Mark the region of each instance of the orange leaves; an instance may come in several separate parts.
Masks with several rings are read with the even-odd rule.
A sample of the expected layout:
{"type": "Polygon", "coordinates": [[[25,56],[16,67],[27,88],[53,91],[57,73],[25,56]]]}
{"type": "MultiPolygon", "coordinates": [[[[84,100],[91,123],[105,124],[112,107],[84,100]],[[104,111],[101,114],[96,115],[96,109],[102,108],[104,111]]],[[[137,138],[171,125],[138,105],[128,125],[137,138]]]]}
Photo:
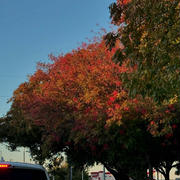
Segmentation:
{"type": "Polygon", "coordinates": [[[152,135],[157,136],[163,136],[168,139],[169,138],[173,135],[174,136],[176,136],[177,131],[179,123],[179,110],[178,112],[179,107],[179,103],[176,103],[172,104],[165,104],[160,106],[160,107],[158,106],[154,108],[150,116],[149,117],[149,122],[150,120],[149,126],[148,128],[152,135]]]}
{"type": "Polygon", "coordinates": [[[122,81],[116,81],[115,83],[117,87],[120,87],[122,83],[120,82],[122,81]]]}
{"type": "Polygon", "coordinates": [[[109,51],[106,47],[104,41],[88,45],[83,43],[82,47],[65,55],[61,55],[58,57],[50,56],[53,63],[47,65],[39,64],[36,72],[30,77],[28,82],[20,87],[14,97],[14,101],[18,100],[19,105],[22,109],[25,116],[36,124],[43,126],[50,132],[53,124],[53,129],[57,129],[61,127],[65,128],[68,127],[70,131],[77,133],[77,140],[80,136],[89,134],[90,127],[94,127],[98,121],[113,122],[120,124],[122,117],[122,112],[127,105],[126,103],[127,99],[127,92],[123,91],[123,86],[121,80],[121,73],[128,71],[128,69],[124,63],[121,67],[112,61],[113,54],[116,49],[114,47],[114,51],[109,51]],[[79,132],[81,128],[82,132],[79,132]]]}
{"type": "Polygon", "coordinates": [[[114,90],[113,93],[112,93],[115,98],[116,96],[117,98],[118,92],[117,90],[114,90]]]}
{"type": "Polygon", "coordinates": [[[117,0],[117,4],[123,6],[121,5],[125,5],[131,2],[131,0],[117,0]]]}
{"type": "Polygon", "coordinates": [[[120,108],[121,106],[119,104],[115,104],[115,108],[116,110],[120,108]]]}
{"type": "Polygon", "coordinates": [[[143,99],[141,96],[137,96],[137,97],[133,99],[129,98],[128,94],[126,91],[122,90],[121,91],[117,93],[115,90],[110,97],[108,102],[107,103],[108,108],[107,113],[108,117],[107,122],[107,127],[110,126],[115,123],[120,126],[120,125],[129,123],[130,122],[136,122],[144,120],[147,124],[148,122],[148,120],[152,114],[154,104],[151,99],[147,98],[143,99]]]}
{"type": "MultiPolygon", "coordinates": [[[[125,10],[127,5],[132,1],[130,0],[117,0],[116,3],[117,4],[113,6],[114,10],[110,10],[112,11],[111,17],[112,15],[112,24],[116,25],[118,26],[123,24],[126,23],[126,17],[124,11],[125,10]]],[[[121,27],[120,28],[121,30],[121,27]]]]}
{"type": "MultiPolygon", "coordinates": [[[[131,103],[138,104],[137,99],[132,100],[128,98],[128,93],[123,89],[123,85],[121,81],[121,73],[128,72],[129,74],[132,70],[127,68],[125,62],[121,67],[119,64],[115,64],[111,59],[113,55],[113,52],[107,50],[104,42],[87,45],[85,43],[82,48],[75,50],[68,54],[57,57],[51,56],[53,63],[46,66],[41,64],[35,74],[30,77],[29,81],[26,85],[26,90],[23,90],[24,87],[18,87],[23,91],[15,96],[15,101],[20,95],[24,98],[20,100],[20,105],[24,111],[24,113],[27,117],[31,117],[35,122],[40,122],[44,123],[44,126],[49,126],[52,122],[61,121],[68,119],[74,119],[87,126],[88,123],[101,121],[103,117],[106,117],[105,121],[109,124],[114,123],[121,124],[124,117],[124,112],[127,116],[131,108],[131,103]]],[[[142,114],[146,112],[142,110],[142,114]]],[[[73,125],[75,129],[76,123],[73,125]]]]}
{"type": "Polygon", "coordinates": [[[118,95],[118,91],[116,90],[114,90],[110,96],[107,102],[108,105],[112,105],[115,101],[116,100],[118,95]]]}

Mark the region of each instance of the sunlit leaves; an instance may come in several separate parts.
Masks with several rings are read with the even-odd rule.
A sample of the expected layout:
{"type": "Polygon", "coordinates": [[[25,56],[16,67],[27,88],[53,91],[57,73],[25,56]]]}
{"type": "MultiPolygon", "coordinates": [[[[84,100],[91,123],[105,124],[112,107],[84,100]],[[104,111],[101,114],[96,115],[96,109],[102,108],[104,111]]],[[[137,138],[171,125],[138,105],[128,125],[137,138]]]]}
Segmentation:
{"type": "Polygon", "coordinates": [[[118,52],[115,57],[115,62],[119,62],[121,63],[128,58],[131,66],[137,65],[138,69],[135,73],[124,76],[126,84],[129,90],[131,96],[135,96],[136,94],[140,94],[144,96],[152,96],[157,102],[161,103],[165,100],[172,98],[175,94],[179,96],[179,83],[180,85],[179,76],[180,76],[179,72],[180,65],[178,49],[180,48],[179,39],[180,20],[179,16],[180,8],[178,0],[169,1],[165,0],[154,1],[150,0],[138,0],[124,1],[119,0],[110,6],[110,11],[113,24],[117,25],[117,33],[108,33],[105,40],[111,49],[117,38],[124,45],[123,54],[118,52]]]}

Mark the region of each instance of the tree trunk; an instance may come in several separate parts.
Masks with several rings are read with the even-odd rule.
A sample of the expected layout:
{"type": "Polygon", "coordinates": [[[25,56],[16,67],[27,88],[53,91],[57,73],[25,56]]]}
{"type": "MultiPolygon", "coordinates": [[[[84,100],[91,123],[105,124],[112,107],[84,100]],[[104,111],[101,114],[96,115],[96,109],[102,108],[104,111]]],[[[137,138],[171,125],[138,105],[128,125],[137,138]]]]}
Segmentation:
{"type": "Polygon", "coordinates": [[[127,173],[123,172],[125,171],[121,169],[117,171],[113,169],[106,166],[105,166],[108,171],[113,175],[116,180],[129,180],[129,175],[128,177],[127,173]]]}
{"type": "Polygon", "coordinates": [[[165,180],[170,180],[169,177],[169,173],[166,173],[166,175],[164,175],[165,180]]]}
{"type": "Polygon", "coordinates": [[[164,161],[158,169],[160,173],[161,172],[162,173],[165,179],[166,180],[170,180],[170,176],[169,178],[170,172],[173,166],[173,162],[175,161],[171,160],[167,160],[165,161],[164,161]]]}
{"type": "Polygon", "coordinates": [[[165,172],[166,172],[164,176],[165,180],[169,180],[170,178],[169,179],[170,172],[172,167],[173,161],[170,160],[169,162],[168,160],[166,161],[165,172]]]}
{"type": "Polygon", "coordinates": [[[117,180],[129,180],[129,178],[126,174],[120,173],[116,174],[113,174],[114,178],[117,180]]]}

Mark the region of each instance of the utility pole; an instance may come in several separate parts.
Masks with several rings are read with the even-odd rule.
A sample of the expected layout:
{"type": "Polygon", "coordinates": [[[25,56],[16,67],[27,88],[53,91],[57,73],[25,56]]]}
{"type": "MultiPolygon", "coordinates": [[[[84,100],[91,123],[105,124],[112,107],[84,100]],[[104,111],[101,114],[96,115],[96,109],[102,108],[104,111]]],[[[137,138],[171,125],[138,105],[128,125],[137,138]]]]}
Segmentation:
{"type": "Polygon", "coordinates": [[[24,146],[23,157],[23,161],[25,164],[25,148],[24,146]]]}
{"type": "Polygon", "coordinates": [[[2,151],[0,149],[0,161],[3,162],[5,161],[2,155],[2,151]]]}
{"type": "Polygon", "coordinates": [[[2,156],[2,151],[0,149],[0,159],[2,156]]]}
{"type": "Polygon", "coordinates": [[[72,180],[72,166],[70,166],[70,180],[72,180]]]}
{"type": "Polygon", "coordinates": [[[105,171],[105,166],[103,164],[103,180],[106,180],[105,171]]]}
{"type": "Polygon", "coordinates": [[[83,171],[82,169],[82,180],[84,180],[84,176],[83,171]]]}

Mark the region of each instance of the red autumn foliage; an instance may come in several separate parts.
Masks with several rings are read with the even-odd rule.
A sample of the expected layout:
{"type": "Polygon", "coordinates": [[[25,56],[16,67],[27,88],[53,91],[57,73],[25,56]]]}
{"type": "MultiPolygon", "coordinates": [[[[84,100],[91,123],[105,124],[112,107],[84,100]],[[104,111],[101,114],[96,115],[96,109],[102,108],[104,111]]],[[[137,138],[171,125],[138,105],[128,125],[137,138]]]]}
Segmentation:
{"type": "Polygon", "coordinates": [[[122,66],[116,64],[111,60],[116,48],[110,51],[106,48],[104,41],[88,45],[83,43],[82,47],[69,53],[55,57],[51,54],[50,57],[53,63],[48,65],[39,62],[37,71],[30,77],[28,82],[22,83],[14,93],[13,102],[21,108],[26,119],[32,121],[34,124],[44,126],[47,132],[51,132],[53,127],[55,133],[61,127],[65,128],[64,126],[68,127],[65,122],[69,121],[73,122],[73,126],[72,131],[78,132],[80,137],[86,135],[87,127],[91,128],[94,123],[102,119],[102,117],[106,117],[105,121],[114,121],[119,120],[119,115],[112,119],[111,120],[112,114],[116,109],[118,110],[125,101],[123,100],[127,98],[127,92],[124,91],[121,81],[121,73],[130,71],[124,63],[122,66]]]}
{"type": "Polygon", "coordinates": [[[122,6],[127,4],[132,0],[117,0],[117,4],[122,6]]]}
{"type": "MultiPolygon", "coordinates": [[[[69,53],[55,57],[50,55],[53,64],[39,64],[36,72],[30,77],[28,82],[23,83],[14,93],[13,104],[17,106],[22,110],[26,120],[38,126],[42,126],[51,136],[55,142],[60,141],[67,147],[72,140],[75,145],[81,142],[85,139],[88,142],[93,142],[94,138],[97,139],[95,143],[99,145],[98,142],[99,125],[102,121],[104,128],[107,132],[108,129],[113,123],[119,126],[124,123],[128,125],[129,121],[135,121],[145,117],[148,112],[148,108],[152,107],[151,101],[142,98],[138,96],[133,99],[129,98],[127,90],[123,87],[123,83],[121,81],[121,76],[123,72],[132,73],[133,69],[127,68],[125,63],[120,66],[119,64],[115,64],[112,60],[116,47],[110,52],[106,47],[104,41],[88,45],[85,44],[80,48],[69,53]],[[63,136],[68,134],[67,139],[63,136]]],[[[118,136],[124,136],[124,131],[120,131],[118,136]]],[[[95,153],[95,148],[89,144],[91,150],[95,153]]],[[[103,146],[99,147],[102,151],[108,148],[103,146]]]]}
{"type": "Polygon", "coordinates": [[[172,126],[173,129],[176,129],[177,127],[176,123],[175,125],[174,123],[172,126]]]}

